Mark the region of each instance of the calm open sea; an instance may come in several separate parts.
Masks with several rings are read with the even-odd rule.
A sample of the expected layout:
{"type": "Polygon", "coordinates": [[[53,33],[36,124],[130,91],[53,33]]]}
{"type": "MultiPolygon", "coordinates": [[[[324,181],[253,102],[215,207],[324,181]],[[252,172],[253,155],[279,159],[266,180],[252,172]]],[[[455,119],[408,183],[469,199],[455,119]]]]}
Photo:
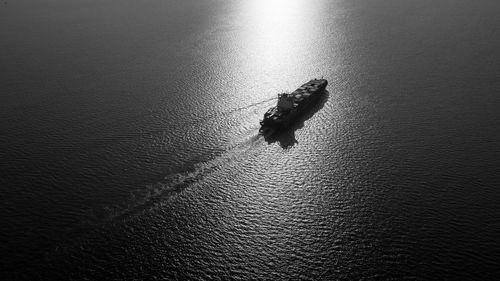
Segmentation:
{"type": "Polygon", "coordinates": [[[492,280],[500,275],[500,2],[496,0],[335,0],[234,0],[1,0],[0,11],[0,280],[118,280],[215,279],[264,280],[457,279],[492,280]],[[329,81],[327,96],[293,127],[277,136],[265,138],[258,134],[259,120],[280,91],[293,90],[310,79],[323,77],[329,81]]]}

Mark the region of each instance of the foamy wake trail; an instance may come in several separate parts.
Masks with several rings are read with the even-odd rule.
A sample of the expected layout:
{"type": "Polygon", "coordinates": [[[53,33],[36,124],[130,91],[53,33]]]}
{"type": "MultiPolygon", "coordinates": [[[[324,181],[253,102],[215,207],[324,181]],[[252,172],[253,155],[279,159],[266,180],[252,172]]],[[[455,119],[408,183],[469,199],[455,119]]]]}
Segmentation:
{"type": "Polygon", "coordinates": [[[127,220],[143,212],[148,210],[161,203],[172,196],[181,192],[187,188],[197,185],[200,186],[204,179],[217,171],[231,166],[234,162],[239,161],[250,153],[259,153],[256,149],[263,141],[260,135],[256,134],[246,135],[246,138],[234,143],[224,152],[213,156],[213,158],[207,161],[194,164],[185,171],[166,175],[163,180],[145,186],[145,188],[132,192],[127,204],[120,206],[107,207],[105,211],[109,214],[105,216],[107,220],[118,220],[120,221],[127,220]]]}
{"type": "MultiPolygon", "coordinates": [[[[224,152],[213,155],[209,160],[197,163],[187,168],[182,172],[166,175],[163,180],[141,187],[136,190],[130,192],[130,196],[128,200],[115,205],[111,205],[100,208],[98,210],[90,209],[88,217],[89,222],[98,223],[103,221],[126,219],[152,207],[172,196],[195,184],[199,184],[205,177],[216,171],[229,166],[233,161],[244,159],[246,153],[250,152],[264,141],[257,132],[258,126],[251,126],[247,127],[243,126],[237,139],[229,144],[224,150],[224,152]]],[[[275,99],[274,97],[226,111],[224,114],[234,114],[261,105],[268,103],[275,99]]],[[[206,122],[207,117],[201,120],[192,120],[196,123],[201,126],[201,122],[206,122]]],[[[156,132],[144,132],[145,134],[152,135],[156,133],[164,133],[164,130],[156,132]]],[[[208,117],[209,118],[216,118],[223,113],[217,113],[208,117]]]]}

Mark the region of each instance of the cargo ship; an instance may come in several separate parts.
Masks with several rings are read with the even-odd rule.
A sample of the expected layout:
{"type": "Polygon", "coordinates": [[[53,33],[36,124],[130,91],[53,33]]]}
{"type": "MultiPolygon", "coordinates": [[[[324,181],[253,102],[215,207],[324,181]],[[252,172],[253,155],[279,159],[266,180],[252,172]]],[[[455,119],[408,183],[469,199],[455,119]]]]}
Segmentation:
{"type": "Polygon", "coordinates": [[[278,94],[278,100],[277,105],[271,108],[264,114],[264,118],[260,121],[261,127],[260,132],[263,133],[272,132],[281,129],[283,129],[291,125],[296,118],[300,116],[320,100],[320,97],[325,93],[325,89],[328,83],[326,79],[313,79],[303,85],[291,93],[282,93],[278,94]]]}

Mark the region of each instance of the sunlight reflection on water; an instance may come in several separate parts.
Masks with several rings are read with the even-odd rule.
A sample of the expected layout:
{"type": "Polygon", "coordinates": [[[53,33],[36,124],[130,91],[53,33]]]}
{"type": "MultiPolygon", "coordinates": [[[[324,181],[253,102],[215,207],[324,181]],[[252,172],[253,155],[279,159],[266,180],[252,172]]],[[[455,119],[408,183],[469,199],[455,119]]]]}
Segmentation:
{"type": "Polygon", "coordinates": [[[244,26],[240,31],[240,39],[242,46],[241,55],[245,60],[243,73],[258,80],[266,81],[265,77],[286,77],[284,87],[298,86],[296,81],[290,81],[289,77],[293,76],[300,77],[300,81],[311,77],[304,78],[304,72],[309,70],[307,61],[311,59],[311,55],[317,43],[313,39],[321,36],[318,26],[319,22],[317,15],[318,4],[300,0],[288,1],[277,0],[269,1],[258,0],[260,1],[248,1],[241,3],[241,17],[244,22],[244,26]]]}

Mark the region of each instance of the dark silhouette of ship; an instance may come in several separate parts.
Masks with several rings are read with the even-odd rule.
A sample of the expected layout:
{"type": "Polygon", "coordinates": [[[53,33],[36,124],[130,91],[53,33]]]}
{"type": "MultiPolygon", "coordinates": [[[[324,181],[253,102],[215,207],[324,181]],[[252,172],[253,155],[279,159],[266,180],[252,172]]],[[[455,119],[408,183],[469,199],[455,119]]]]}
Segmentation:
{"type": "Polygon", "coordinates": [[[284,93],[278,94],[278,102],[276,106],[271,108],[264,114],[264,118],[260,121],[261,127],[260,132],[264,134],[289,127],[297,118],[303,114],[315,104],[319,101],[321,96],[325,93],[325,89],[328,83],[326,79],[313,79],[303,85],[291,93],[284,93]]]}

